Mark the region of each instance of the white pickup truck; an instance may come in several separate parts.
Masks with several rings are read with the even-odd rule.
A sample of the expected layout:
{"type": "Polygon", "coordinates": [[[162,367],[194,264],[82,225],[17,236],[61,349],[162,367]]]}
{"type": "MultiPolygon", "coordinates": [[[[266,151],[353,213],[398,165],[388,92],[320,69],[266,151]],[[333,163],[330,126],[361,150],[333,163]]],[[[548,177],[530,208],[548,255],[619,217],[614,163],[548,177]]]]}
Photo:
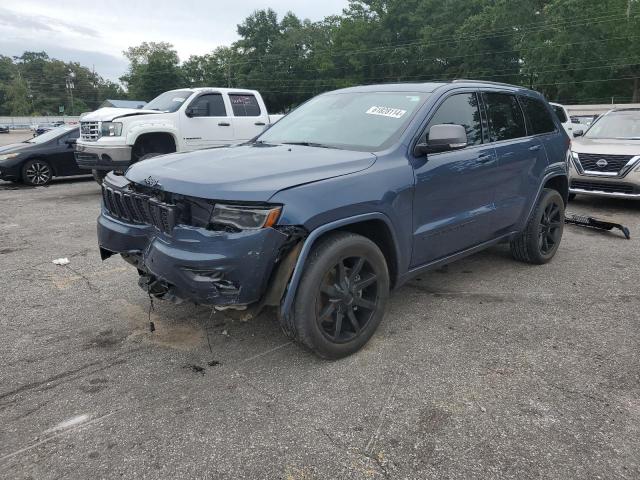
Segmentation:
{"type": "Polygon", "coordinates": [[[249,140],[280,119],[283,115],[269,115],[259,92],[252,90],[224,88],[184,88],[163,93],[151,101],[142,109],[102,108],[80,117],[80,137],[76,142],[75,159],[79,167],[93,172],[94,178],[100,182],[107,172],[112,170],[123,171],[132,163],[161,154],[194,150],[243,142],[249,140]]]}

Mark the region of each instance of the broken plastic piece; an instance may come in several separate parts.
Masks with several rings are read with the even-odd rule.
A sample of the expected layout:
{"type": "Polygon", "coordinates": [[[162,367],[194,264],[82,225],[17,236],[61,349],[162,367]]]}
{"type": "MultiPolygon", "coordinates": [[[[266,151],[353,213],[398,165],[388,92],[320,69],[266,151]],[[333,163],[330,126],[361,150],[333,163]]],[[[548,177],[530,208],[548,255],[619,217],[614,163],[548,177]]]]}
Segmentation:
{"type": "Polygon", "coordinates": [[[68,258],[64,257],[65,258],[61,258],[55,259],[51,262],[57,265],[61,265],[61,266],[69,264],[70,262],[68,258]]]}
{"type": "Polygon", "coordinates": [[[588,216],[567,213],[565,216],[565,223],[591,228],[610,231],[614,228],[621,230],[626,239],[630,240],[630,230],[626,227],[618,223],[603,220],[588,216]]]}

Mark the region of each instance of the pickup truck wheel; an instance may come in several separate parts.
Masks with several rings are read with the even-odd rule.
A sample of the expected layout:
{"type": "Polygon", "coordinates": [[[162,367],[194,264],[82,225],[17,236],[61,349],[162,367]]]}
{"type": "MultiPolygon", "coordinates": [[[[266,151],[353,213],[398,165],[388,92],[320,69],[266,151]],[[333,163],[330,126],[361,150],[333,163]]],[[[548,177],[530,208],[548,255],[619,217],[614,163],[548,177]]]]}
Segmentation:
{"type": "Polygon", "coordinates": [[[39,159],[34,159],[26,162],[22,169],[22,179],[26,184],[34,186],[42,186],[48,184],[51,180],[53,175],[51,167],[45,160],[39,159]]]}
{"type": "Polygon", "coordinates": [[[95,181],[100,185],[102,185],[104,179],[108,173],[108,171],[103,170],[99,170],[93,169],[92,171],[92,175],[95,181]]]}
{"type": "Polygon", "coordinates": [[[362,236],[346,232],[339,232],[322,239],[311,251],[295,298],[293,319],[297,341],[320,357],[327,359],[338,359],[349,355],[360,349],[372,336],[383,318],[389,293],[389,274],[384,256],[375,243],[362,236]]]}
{"type": "Polygon", "coordinates": [[[534,264],[543,264],[549,262],[555,254],[559,246],[562,237],[564,226],[564,200],[558,191],[550,189],[544,189],[540,197],[532,215],[524,231],[511,241],[511,250],[513,257],[517,260],[534,264]]]}

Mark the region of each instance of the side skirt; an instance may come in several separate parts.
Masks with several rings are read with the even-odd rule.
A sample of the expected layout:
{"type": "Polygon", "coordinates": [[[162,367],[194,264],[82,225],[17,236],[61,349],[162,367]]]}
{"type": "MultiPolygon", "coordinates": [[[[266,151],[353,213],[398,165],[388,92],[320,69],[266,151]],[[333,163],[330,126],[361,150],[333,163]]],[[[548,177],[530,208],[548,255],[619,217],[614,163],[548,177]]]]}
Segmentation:
{"type": "Polygon", "coordinates": [[[509,240],[519,232],[513,231],[465,250],[456,253],[417,267],[411,269],[399,277],[396,287],[397,288],[411,279],[425,272],[436,269],[440,267],[476,253],[496,244],[502,243],[509,240]]]}

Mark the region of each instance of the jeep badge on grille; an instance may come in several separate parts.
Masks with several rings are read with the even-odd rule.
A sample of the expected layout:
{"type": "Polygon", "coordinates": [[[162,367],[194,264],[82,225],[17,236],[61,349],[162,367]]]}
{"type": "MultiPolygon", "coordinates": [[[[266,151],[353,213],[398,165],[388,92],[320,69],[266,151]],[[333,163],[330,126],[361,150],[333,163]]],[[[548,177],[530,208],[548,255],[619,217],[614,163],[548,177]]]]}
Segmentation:
{"type": "Polygon", "coordinates": [[[148,186],[152,187],[156,187],[160,186],[159,181],[153,177],[152,176],[148,176],[144,181],[148,186]]]}

